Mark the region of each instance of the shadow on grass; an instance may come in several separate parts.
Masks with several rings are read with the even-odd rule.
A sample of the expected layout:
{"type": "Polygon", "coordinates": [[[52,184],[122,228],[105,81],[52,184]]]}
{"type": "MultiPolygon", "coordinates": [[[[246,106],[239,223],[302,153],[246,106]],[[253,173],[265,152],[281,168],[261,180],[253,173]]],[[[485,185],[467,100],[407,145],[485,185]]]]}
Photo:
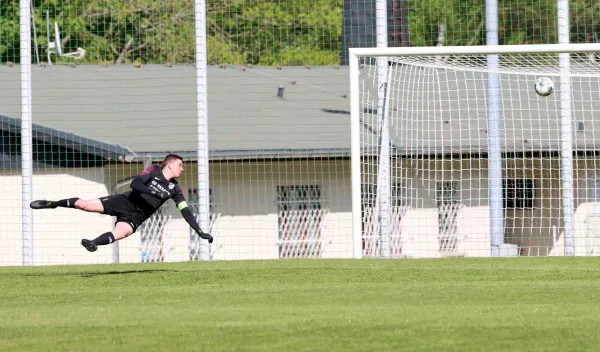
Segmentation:
{"type": "Polygon", "coordinates": [[[78,272],[56,273],[23,273],[18,275],[23,276],[34,276],[38,277],[45,276],[67,276],[90,277],[97,277],[117,275],[147,274],[150,274],[162,272],[170,272],[172,273],[179,272],[179,270],[153,269],[144,269],[142,270],[133,270],[111,271],[78,272]]]}
{"type": "Polygon", "coordinates": [[[79,276],[86,277],[108,276],[111,275],[118,275],[141,274],[149,274],[161,272],[180,272],[177,270],[153,269],[147,269],[145,270],[135,270],[115,271],[111,271],[101,272],[103,271],[96,272],[78,273],[79,276]]]}

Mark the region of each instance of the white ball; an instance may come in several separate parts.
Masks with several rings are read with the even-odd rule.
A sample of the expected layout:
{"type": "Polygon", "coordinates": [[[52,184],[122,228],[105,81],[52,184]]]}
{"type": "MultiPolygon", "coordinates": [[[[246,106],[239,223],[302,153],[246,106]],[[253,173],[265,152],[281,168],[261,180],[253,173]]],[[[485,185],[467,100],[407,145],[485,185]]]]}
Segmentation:
{"type": "Polygon", "coordinates": [[[552,80],[550,78],[546,77],[541,77],[536,80],[535,85],[535,90],[538,95],[546,97],[553,93],[554,89],[554,84],[552,80]]]}

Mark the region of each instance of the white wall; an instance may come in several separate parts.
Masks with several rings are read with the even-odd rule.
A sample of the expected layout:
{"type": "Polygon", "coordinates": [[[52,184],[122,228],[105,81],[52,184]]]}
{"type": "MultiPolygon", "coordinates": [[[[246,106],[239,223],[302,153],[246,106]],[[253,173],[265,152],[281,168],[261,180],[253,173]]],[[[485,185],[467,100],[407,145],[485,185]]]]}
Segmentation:
{"type": "MultiPolygon", "coordinates": [[[[212,232],[216,239],[212,246],[212,255],[215,260],[279,259],[278,242],[277,185],[318,185],[322,187],[325,213],[321,226],[324,249],[320,255],[324,258],[349,258],[352,254],[350,177],[348,160],[306,160],[286,161],[240,162],[228,161],[211,163],[210,180],[214,193],[216,219],[212,232]]],[[[408,211],[401,217],[398,235],[401,239],[401,257],[438,257],[443,255],[488,256],[490,252],[489,213],[486,162],[478,160],[436,161],[410,160],[394,166],[394,177],[407,185],[408,211]],[[460,205],[456,218],[457,247],[454,253],[439,253],[439,230],[436,185],[443,181],[454,181],[458,183],[460,205]]],[[[504,176],[511,178],[534,178],[537,182],[535,209],[506,211],[506,235],[510,242],[518,245],[524,255],[564,255],[558,160],[518,160],[506,163],[504,176]]],[[[81,238],[92,238],[112,229],[114,217],[61,208],[34,211],[34,255],[36,264],[89,263],[111,263],[114,246],[103,246],[95,253],[86,252],[79,244],[81,238]]],[[[34,175],[34,198],[57,199],[71,197],[96,198],[110,193],[105,184],[112,184],[115,175],[122,180],[141,171],[141,167],[127,165],[118,169],[113,166],[102,169],[47,169],[34,175]]],[[[600,185],[597,159],[589,158],[576,161],[575,243],[577,255],[598,255],[600,251],[600,185]]],[[[21,265],[21,176],[14,172],[5,172],[0,175],[3,183],[15,185],[0,194],[0,265],[21,265]]],[[[166,206],[171,218],[166,228],[165,261],[189,261],[189,227],[170,200],[166,206]]],[[[141,255],[141,236],[139,232],[118,243],[120,262],[139,262],[141,255]]],[[[189,187],[196,188],[195,165],[189,164],[179,181],[186,195],[189,187]]],[[[128,189],[127,182],[120,192],[128,189]]]]}
{"type": "MultiPolygon", "coordinates": [[[[318,185],[322,187],[323,205],[327,210],[321,224],[322,236],[324,248],[320,256],[324,258],[350,258],[352,253],[349,162],[333,160],[334,161],[305,160],[282,162],[224,162],[211,164],[210,184],[214,191],[215,213],[217,219],[211,232],[215,238],[212,248],[213,260],[261,259],[279,259],[279,226],[277,210],[277,186],[294,185],[318,185]]],[[[189,226],[182,217],[171,200],[166,205],[172,217],[167,228],[168,237],[175,248],[168,254],[168,260],[188,260],[189,226]]],[[[196,187],[194,176],[196,172],[196,166],[190,165],[180,179],[180,183],[187,197],[187,189],[196,187]]]]}
{"type": "MultiPolygon", "coordinates": [[[[320,256],[326,258],[347,258],[352,256],[349,162],[341,160],[317,160],[310,159],[283,162],[269,161],[231,161],[211,163],[210,183],[214,193],[214,214],[216,218],[211,233],[216,238],[211,248],[213,260],[261,259],[279,259],[279,226],[277,210],[277,186],[292,185],[319,185],[323,190],[323,207],[327,209],[321,224],[321,230],[324,249],[320,256]]],[[[164,207],[171,218],[164,232],[168,245],[163,247],[166,253],[164,261],[172,261],[189,260],[189,239],[190,227],[182,217],[172,201],[168,201],[164,207]]],[[[140,234],[137,233],[124,241],[119,242],[120,262],[136,262],[140,260],[140,234]]],[[[179,182],[186,196],[188,189],[197,187],[196,178],[197,170],[195,164],[186,162],[184,174],[180,177],[179,182]]],[[[119,168],[113,166],[107,167],[105,171],[107,175],[117,174],[120,181],[141,172],[142,165],[136,167],[126,166],[119,168]]],[[[128,183],[124,183],[118,192],[122,192],[128,189],[128,183]]]]}
{"type": "MultiPolygon", "coordinates": [[[[590,157],[579,157],[574,162],[575,168],[574,172],[575,192],[574,235],[575,255],[582,256],[596,256],[600,255],[600,158],[590,157]]],[[[562,227],[556,226],[553,230],[551,239],[556,244],[548,255],[564,255],[564,241],[562,227]]],[[[557,213],[556,209],[551,215],[547,215],[550,217],[557,213]]],[[[560,202],[556,203],[555,207],[560,207],[560,202]]],[[[562,209],[559,213],[562,222],[562,209]]]]}
{"type": "Polygon", "coordinates": [[[0,265],[22,265],[22,256],[21,243],[22,239],[21,234],[21,217],[22,213],[21,208],[21,177],[15,173],[1,175],[0,181],[4,185],[11,185],[11,187],[4,189],[0,193],[0,265]]]}
{"type": "MultiPolygon", "coordinates": [[[[409,186],[411,206],[403,221],[403,233],[405,240],[405,254],[414,257],[435,257],[439,255],[436,247],[438,231],[438,214],[436,201],[436,183],[453,180],[458,186],[461,206],[457,219],[458,255],[473,256],[490,256],[490,230],[487,162],[484,158],[447,161],[435,160],[404,160],[393,168],[396,178],[409,186]]],[[[505,243],[518,245],[521,255],[533,256],[564,255],[564,241],[559,158],[522,157],[504,161],[503,177],[514,179],[533,179],[535,183],[535,206],[530,209],[505,209],[505,243]]],[[[574,241],[576,255],[600,255],[600,159],[591,157],[580,157],[575,160],[574,181],[575,196],[574,241]]],[[[370,176],[377,177],[371,172],[370,176]]]]}
{"type": "MultiPolygon", "coordinates": [[[[431,159],[404,159],[391,163],[393,183],[400,185],[403,189],[401,197],[408,209],[400,221],[400,232],[402,248],[396,256],[415,258],[432,258],[444,256],[460,256],[477,257],[490,255],[489,205],[486,173],[480,160],[462,160],[446,161],[431,159]],[[450,251],[440,251],[440,228],[438,202],[438,185],[446,182],[454,183],[456,191],[455,199],[459,204],[455,204],[455,230],[456,246],[450,251]]],[[[363,182],[375,182],[377,178],[376,169],[376,162],[364,164],[363,182]]]]}
{"type": "MultiPolygon", "coordinates": [[[[90,263],[112,263],[112,250],[105,248],[91,254],[80,245],[81,238],[96,238],[99,234],[112,230],[112,218],[101,214],[85,213],[74,209],[59,208],[33,211],[33,229],[34,265],[90,263]]],[[[89,169],[49,169],[35,173],[33,180],[33,199],[59,200],[65,198],[77,197],[85,199],[107,195],[107,189],[103,182],[104,176],[102,168],[91,168],[89,169]]],[[[2,184],[14,186],[4,191],[0,202],[0,265],[22,265],[21,208],[21,176],[13,172],[5,172],[0,175],[2,184]]]]}

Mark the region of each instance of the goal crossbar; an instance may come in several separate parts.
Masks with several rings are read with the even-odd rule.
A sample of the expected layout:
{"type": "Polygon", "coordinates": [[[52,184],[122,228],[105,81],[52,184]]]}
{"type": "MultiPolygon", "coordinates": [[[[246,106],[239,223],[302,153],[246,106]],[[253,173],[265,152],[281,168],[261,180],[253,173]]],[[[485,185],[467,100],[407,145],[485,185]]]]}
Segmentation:
{"type": "Polygon", "coordinates": [[[373,57],[390,56],[410,56],[433,55],[480,55],[511,54],[528,53],[532,54],[553,53],[575,53],[596,52],[600,52],[600,43],[588,43],[584,44],[550,44],[528,45],[501,45],[459,46],[411,47],[383,47],[361,48],[349,48],[350,59],[365,56],[373,57]]]}

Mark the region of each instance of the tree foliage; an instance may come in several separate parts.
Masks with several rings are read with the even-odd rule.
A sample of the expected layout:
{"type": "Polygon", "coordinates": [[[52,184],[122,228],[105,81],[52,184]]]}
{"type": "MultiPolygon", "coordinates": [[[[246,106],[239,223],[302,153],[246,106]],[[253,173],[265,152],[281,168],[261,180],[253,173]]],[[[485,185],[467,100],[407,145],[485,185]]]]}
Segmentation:
{"type": "MultiPolygon", "coordinates": [[[[62,37],[61,41],[64,52],[75,51],[79,46],[86,50],[86,63],[121,63],[137,61],[152,63],[177,62],[193,62],[194,54],[194,18],[193,1],[180,1],[174,0],[158,1],[82,0],[40,0],[34,2],[34,19],[35,30],[32,35],[37,34],[38,51],[40,56],[45,57],[48,40],[47,17],[50,23],[50,40],[54,40],[54,21],[58,23],[62,37]]],[[[3,60],[18,61],[19,33],[18,18],[18,1],[14,1],[17,5],[6,9],[14,14],[8,20],[2,16],[2,37],[8,34],[7,40],[2,40],[0,51],[3,60]]],[[[2,12],[5,14],[3,1],[2,12]]]]}
{"type": "MultiPolygon", "coordinates": [[[[485,14],[486,0],[424,0],[408,2],[412,5],[409,17],[410,44],[414,46],[451,45],[484,45],[486,41],[485,14]]],[[[499,44],[548,44],[557,43],[557,0],[498,0],[498,28],[499,44]]],[[[590,40],[595,32],[600,32],[600,0],[569,0],[571,43],[583,43],[590,40]]]]}
{"type": "Polygon", "coordinates": [[[342,14],[343,4],[340,0],[286,1],[259,1],[249,2],[242,0],[210,0],[208,6],[210,35],[221,38],[231,52],[227,53],[213,52],[209,49],[215,60],[220,56],[231,55],[239,55],[235,63],[247,63],[261,65],[301,65],[309,63],[317,65],[332,64],[338,60],[342,31],[342,14]]]}
{"type": "MultiPolygon", "coordinates": [[[[58,22],[61,30],[63,51],[69,52],[81,47],[88,53],[82,63],[128,63],[137,62],[153,64],[172,63],[193,63],[195,55],[194,1],[190,0],[34,0],[34,25],[38,50],[31,52],[45,62],[47,42],[47,15],[51,23],[58,22]]],[[[208,64],[301,65],[338,65],[342,46],[343,0],[207,0],[208,64]]],[[[404,0],[407,2],[410,46],[448,45],[485,45],[485,0],[404,0]]],[[[499,0],[499,44],[520,44],[557,43],[556,0],[499,0]]],[[[571,42],[578,43],[594,40],[594,33],[600,32],[600,0],[570,0],[571,42]]],[[[0,1],[0,61],[19,62],[19,0],[0,1]]]]}

